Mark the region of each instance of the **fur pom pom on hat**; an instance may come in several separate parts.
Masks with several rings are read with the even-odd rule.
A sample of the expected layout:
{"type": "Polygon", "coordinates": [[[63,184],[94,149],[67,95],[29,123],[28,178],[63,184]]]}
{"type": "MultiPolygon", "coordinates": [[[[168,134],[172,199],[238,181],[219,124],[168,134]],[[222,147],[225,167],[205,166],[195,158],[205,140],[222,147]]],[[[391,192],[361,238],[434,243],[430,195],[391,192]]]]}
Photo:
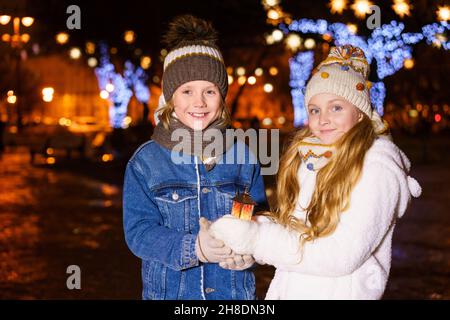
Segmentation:
{"type": "Polygon", "coordinates": [[[211,82],[217,85],[223,98],[225,98],[228,88],[228,78],[222,55],[216,44],[217,36],[217,32],[209,22],[195,17],[191,15],[184,15],[176,18],[169,24],[169,28],[163,39],[164,42],[170,51],[165,58],[162,82],[163,93],[165,101],[169,101],[177,88],[184,83],[197,80],[203,80],[211,82]]]}
{"type": "Polygon", "coordinates": [[[332,47],[327,58],[318,65],[306,87],[305,98],[305,106],[307,106],[310,100],[315,94],[326,93],[334,94],[343,98],[350,102],[368,116],[372,121],[376,133],[381,134],[387,131],[387,125],[376,111],[372,109],[370,97],[370,83],[368,79],[370,68],[363,51],[360,48],[348,45],[332,47]]]}

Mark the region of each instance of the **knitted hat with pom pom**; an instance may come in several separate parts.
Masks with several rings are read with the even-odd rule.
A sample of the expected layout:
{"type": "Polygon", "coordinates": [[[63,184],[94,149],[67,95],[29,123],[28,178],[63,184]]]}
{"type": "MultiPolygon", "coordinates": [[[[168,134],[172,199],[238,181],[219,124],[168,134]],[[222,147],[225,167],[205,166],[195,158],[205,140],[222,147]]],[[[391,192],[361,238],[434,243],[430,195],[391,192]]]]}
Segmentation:
{"type": "Polygon", "coordinates": [[[190,15],[185,15],[175,18],[169,25],[169,29],[164,37],[164,41],[170,50],[164,61],[164,67],[162,81],[163,94],[165,101],[169,101],[177,88],[186,82],[198,80],[204,80],[216,84],[223,98],[225,98],[228,88],[228,78],[222,55],[219,49],[216,45],[217,33],[210,23],[206,21],[190,15]]]}
{"type": "Polygon", "coordinates": [[[310,100],[315,94],[326,93],[334,94],[343,98],[350,102],[368,116],[372,121],[375,131],[379,134],[384,133],[387,129],[387,124],[383,122],[379,114],[371,108],[370,93],[370,88],[371,84],[368,80],[368,75],[370,70],[369,65],[363,52],[360,48],[349,45],[332,47],[327,58],[318,65],[306,87],[305,98],[305,105],[307,106],[310,100]]]}

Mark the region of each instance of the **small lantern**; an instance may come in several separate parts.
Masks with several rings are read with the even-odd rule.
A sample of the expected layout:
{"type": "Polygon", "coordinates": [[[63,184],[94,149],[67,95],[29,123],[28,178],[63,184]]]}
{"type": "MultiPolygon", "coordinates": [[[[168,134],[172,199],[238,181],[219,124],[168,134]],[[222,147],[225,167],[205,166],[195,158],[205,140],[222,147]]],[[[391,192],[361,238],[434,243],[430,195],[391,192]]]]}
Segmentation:
{"type": "Polygon", "coordinates": [[[233,199],[233,203],[232,210],[231,214],[236,217],[245,220],[251,220],[253,212],[254,206],[255,208],[256,203],[251,197],[249,193],[247,187],[244,192],[245,193],[240,194],[239,191],[233,199]]]}

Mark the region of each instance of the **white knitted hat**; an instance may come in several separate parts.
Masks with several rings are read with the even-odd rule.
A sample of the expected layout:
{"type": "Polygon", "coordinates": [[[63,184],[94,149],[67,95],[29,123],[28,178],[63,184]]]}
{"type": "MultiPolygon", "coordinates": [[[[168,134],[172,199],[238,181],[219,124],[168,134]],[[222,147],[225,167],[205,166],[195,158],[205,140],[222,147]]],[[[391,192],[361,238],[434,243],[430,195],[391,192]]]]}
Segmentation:
{"type": "Polygon", "coordinates": [[[318,65],[306,87],[305,98],[305,106],[307,106],[310,100],[315,94],[326,93],[334,94],[341,97],[350,102],[367,115],[373,122],[376,133],[380,134],[386,131],[387,126],[376,111],[372,109],[370,98],[370,89],[371,83],[367,80],[370,68],[363,52],[360,48],[349,45],[332,47],[327,58],[318,65]]]}

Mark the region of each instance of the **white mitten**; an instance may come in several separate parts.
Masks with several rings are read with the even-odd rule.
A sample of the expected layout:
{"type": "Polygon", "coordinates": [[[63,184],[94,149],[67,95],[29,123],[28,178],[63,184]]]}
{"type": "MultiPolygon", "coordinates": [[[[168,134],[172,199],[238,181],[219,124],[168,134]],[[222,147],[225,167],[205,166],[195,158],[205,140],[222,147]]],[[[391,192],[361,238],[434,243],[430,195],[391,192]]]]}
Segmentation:
{"type": "Polygon", "coordinates": [[[226,245],[232,249],[235,253],[245,255],[245,254],[252,255],[256,246],[258,235],[258,223],[252,221],[242,220],[231,215],[225,215],[213,223],[210,227],[209,231],[214,238],[222,240],[226,245]]]}

